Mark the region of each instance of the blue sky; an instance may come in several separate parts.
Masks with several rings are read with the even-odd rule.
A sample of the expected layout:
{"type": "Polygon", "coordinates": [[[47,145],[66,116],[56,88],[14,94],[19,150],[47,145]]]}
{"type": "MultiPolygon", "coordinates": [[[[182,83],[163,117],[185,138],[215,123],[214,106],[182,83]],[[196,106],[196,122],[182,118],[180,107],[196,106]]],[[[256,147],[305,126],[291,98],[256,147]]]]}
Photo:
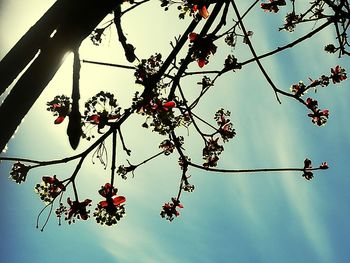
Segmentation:
{"type": "MultiPolygon", "coordinates": [[[[160,218],[159,214],[162,204],[176,194],[181,173],[177,164],[177,156],[164,157],[137,169],[134,179],[118,182],[119,193],[127,197],[127,216],[115,227],[102,227],[93,220],[58,227],[53,217],[43,233],[35,228],[36,217],[43,205],[32,189],[43,175],[70,176],[75,164],[49,167],[31,171],[26,183],[18,187],[8,179],[11,163],[2,162],[0,168],[1,227],[2,239],[0,257],[7,262],[98,262],[148,263],[159,262],[294,262],[347,262],[349,257],[348,249],[350,229],[348,221],[350,195],[348,189],[350,181],[348,174],[350,135],[348,100],[349,96],[348,81],[322,89],[312,96],[318,99],[322,108],[329,108],[331,113],[329,123],[323,127],[313,126],[305,108],[294,101],[282,97],[282,105],[278,104],[271,89],[261,75],[256,65],[252,64],[237,73],[225,75],[206,96],[196,112],[207,119],[211,118],[217,109],[223,107],[231,111],[231,118],[237,131],[237,137],[226,145],[219,167],[230,168],[299,167],[307,156],[316,166],[326,160],[332,169],[316,174],[314,180],[307,181],[297,173],[276,173],[235,175],[207,173],[191,168],[191,182],[197,187],[193,193],[183,195],[181,200],[184,205],[180,216],[171,223],[160,218]]],[[[65,136],[65,124],[54,126],[52,116],[46,111],[45,103],[57,94],[70,93],[71,79],[70,56],[67,61],[33,107],[9,145],[6,155],[46,160],[72,154],[65,136]]],[[[279,56],[262,61],[278,87],[288,90],[291,84],[329,73],[331,67],[339,64],[350,71],[349,58],[338,59],[321,51],[332,37],[331,32],[327,32],[279,56]]],[[[176,12],[163,13],[157,0],[151,6],[123,19],[128,37],[136,47],[138,56],[143,58],[160,51],[165,55],[170,51],[169,41],[179,34],[190,20],[178,21],[176,12]],[[146,31],[152,24],[152,32],[146,31]]],[[[54,1],[29,0],[24,2],[14,1],[0,1],[0,58],[54,1]]],[[[116,94],[121,104],[127,106],[137,87],[133,83],[132,72],[83,64],[81,74],[82,102],[100,90],[110,90],[116,94]]],[[[259,54],[296,38],[307,30],[301,28],[292,34],[277,31],[283,20],[283,10],[278,14],[265,14],[258,7],[245,23],[254,33],[252,41],[259,54]]],[[[139,127],[144,120],[137,115],[125,124],[125,140],[133,152],[130,162],[137,163],[156,152],[162,137],[139,127]]],[[[84,164],[78,179],[81,198],[98,198],[97,191],[108,178],[109,172],[97,163],[93,165],[89,159],[84,164]]],[[[119,46],[112,35],[111,41],[94,48],[88,41],[82,48],[82,58],[117,63],[126,63],[119,46]]],[[[184,131],[187,154],[200,163],[202,146],[191,129],[190,136],[184,131]]],[[[207,68],[221,64],[227,53],[219,51],[211,60],[207,68]]],[[[197,94],[194,85],[199,79],[189,79],[185,92],[190,95],[197,94]]],[[[249,56],[243,45],[232,51],[240,60],[249,56]]],[[[125,164],[126,155],[119,150],[119,160],[125,164]]],[[[83,150],[87,144],[83,144],[77,150],[83,150]]]]}

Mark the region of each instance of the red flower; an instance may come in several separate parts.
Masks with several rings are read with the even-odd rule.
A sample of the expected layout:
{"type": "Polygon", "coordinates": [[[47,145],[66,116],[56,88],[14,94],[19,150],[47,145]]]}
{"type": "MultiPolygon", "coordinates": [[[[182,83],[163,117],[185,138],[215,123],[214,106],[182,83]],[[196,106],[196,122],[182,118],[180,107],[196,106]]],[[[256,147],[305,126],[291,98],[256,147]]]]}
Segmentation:
{"type": "Polygon", "coordinates": [[[199,14],[205,19],[208,18],[209,14],[209,13],[205,5],[201,6],[201,7],[196,4],[195,3],[192,7],[192,11],[195,12],[199,10],[199,14]]]}
{"type": "Polygon", "coordinates": [[[59,124],[63,122],[66,116],[59,116],[55,119],[54,124],[59,124]]]}
{"type": "Polygon", "coordinates": [[[71,224],[71,222],[75,223],[75,217],[79,219],[86,220],[88,219],[88,215],[89,211],[87,211],[86,207],[92,202],[90,199],[86,199],[82,202],[76,201],[71,201],[70,197],[69,199],[68,197],[67,202],[70,206],[70,209],[68,210],[66,220],[69,220],[69,224],[71,224]]]}
{"type": "Polygon", "coordinates": [[[59,124],[63,122],[66,116],[68,116],[70,112],[70,98],[63,95],[60,96],[57,96],[51,101],[47,103],[48,108],[46,109],[49,111],[53,112],[54,114],[54,116],[59,116],[55,119],[54,123],[56,124],[59,124]]]}
{"type": "Polygon", "coordinates": [[[199,58],[197,61],[199,67],[201,68],[205,66],[207,62],[206,59],[202,58],[199,58]]]}
{"type": "Polygon", "coordinates": [[[112,206],[116,207],[125,202],[126,200],[127,199],[123,196],[117,196],[108,200],[104,200],[99,202],[99,205],[104,208],[107,208],[108,206],[112,206]]]}
{"type": "Polygon", "coordinates": [[[334,69],[332,67],[331,72],[331,76],[329,77],[331,77],[334,84],[337,83],[341,82],[342,81],[347,79],[347,75],[346,74],[345,69],[341,68],[338,64],[334,69]]]}
{"type": "Polygon", "coordinates": [[[51,198],[55,198],[56,197],[63,191],[65,191],[65,187],[62,181],[58,180],[56,177],[56,175],[52,176],[54,177],[50,177],[46,176],[42,177],[42,181],[49,185],[48,188],[48,193],[51,198]]]}
{"type": "Polygon", "coordinates": [[[203,6],[199,11],[199,14],[205,19],[209,17],[209,13],[206,7],[207,6],[203,6]]]}
{"type": "Polygon", "coordinates": [[[116,196],[117,190],[111,184],[107,183],[98,191],[100,195],[107,199],[100,201],[96,209],[94,215],[98,223],[109,225],[115,224],[122,218],[125,213],[124,205],[122,205],[127,199],[123,196],[116,196]]]}
{"type": "Polygon", "coordinates": [[[103,185],[99,191],[99,194],[104,197],[106,197],[110,196],[110,197],[115,195],[117,191],[116,190],[110,183],[106,183],[104,186],[103,185]]]}
{"type": "Polygon", "coordinates": [[[193,32],[189,34],[190,43],[191,42],[193,42],[197,39],[198,35],[197,33],[193,32]]]}
{"type": "Polygon", "coordinates": [[[191,41],[192,45],[192,58],[197,61],[199,67],[203,67],[208,63],[208,59],[211,54],[215,54],[217,49],[217,46],[213,43],[214,39],[209,35],[202,37],[197,34],[193,32],[189,34],[190,43],[191,41]]]}
{"type": "Polygon", "coordinates": [[[111,209],[118,206],[126,201],[126,198],[123,196],[116,196],[117,192],[117,189],[113,187],[110,183],[106,183],[104,186],[103,185],[99,191],[99,193],[100,195],[106,198],[107,199],[99,202],[99,206],[105,208],[109,207],[111,209]]]}
{"type": "Polygon", "coordinates": [[[171,108],[176,107],[176,103],[173,101],[168,101],[170,102],[166,102],[163,104],[163,108],[165,108],[167,110],[171,108]]]}
{"type": "Polygon", "coordinates": [[[93,124],[97,124],[99,123],[101,118],[100,117],[99,115],[95,114],[96,115],[92,115],[88,117],[88,121],[92,122],[93,124]]]}
{"type": "Polygon", "coordinates": [[[87,121],[90,122],[90,123],[98,126],[98,132],[101,133],[100,130],[101,130],[112,120],[117,119],[121,116],[117,115],[112,115],[106,111],[103,111],[103,112],[96,114],[91,115],[87,117],[87,121]]]}

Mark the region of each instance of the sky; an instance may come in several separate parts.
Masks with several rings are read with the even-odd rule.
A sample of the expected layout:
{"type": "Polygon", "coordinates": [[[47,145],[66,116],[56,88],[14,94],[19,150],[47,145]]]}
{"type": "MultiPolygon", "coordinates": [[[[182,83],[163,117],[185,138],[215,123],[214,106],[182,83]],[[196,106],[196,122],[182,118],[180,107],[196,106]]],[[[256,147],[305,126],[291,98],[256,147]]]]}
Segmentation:
{"type": "MultiPolygon", "coordinates": [[[[328,124],[319,128],[312,124],[304,107],[291,99],[281,97],[281,105],[277,102],[273,92],[254,63],[235,73],[224,75],[203,99],[196,112],[208,120],[222,107],[231,111],[231,119],[237,132],[236,138],[226,145],[218,167],[225,168],[260,168],[301,167],[305,158],[311,159],[315,167],[327,160],[331,169],[316,174],[313,180],[307,181],[298,173],[230,174],[209,173],[191,168],[189,172],[195,188],[194,193],[185,193],[180,200],[184,206],[179,217],[170,223],[159,216],[162,205],[176,195],[181,174],[176,155],[164,156],[137,169],[134,177],[125,181],[117,180],[119,194],[126,196],[126,216],[116,226],[108,227],[96,224],[94,219],[69,225],[58,226],[53,216],[43,232],[35,228],[37,216],[43,205],[34,191],[34,186],[45,176],[69,177],[77,163],[32,169],[25,184],[16,185],[8,178],[12,163],[3,161],[0,165],[0,229],[1,237],[0,256],[2,261],[10,263],[27,262],[118,262],[126,263],[181,262],[187,263],[198,262],[294,262],[348,262],[350,199],[348,174],[350,135],[348,98],[350,94],[348,81],[322,89],[309,95],[318,99],[322,108],[328,108],[331,113],[328,124]]],[[[75,154],[70,148],[65,133],[67,123],[53,125],[53,118],[46,110],[46,102],[59,94],[70,94],[72,57],[68,55],[66,61],[26,117],[3,155],[44,160],[56,159],[75,154]]],[[[288,91],[291,84],[329,74],[330,68],[339,65],[350,70],[349,59],[323,53],[323,46],[333,41],[333,31],[326,31],[294,49],[262,61],[277,86],[288,91]]],[[[188,25],[190,19],[178,20],[176,7],[165,13],[156,0],[122,18],[128,40],[135,45],[137,54],[142,59],[160,51],[165,56],[172,50],[169,44],[188,25]]],[[[122,107],[127,107],[135,91],[142,89],[134,83],[132,71],[82,63],[81,76],[82,102],[101,90],[108,90],[115,93],[122,107]]],[[[10,1],[0,0],[0,59],[54,1],[10,1]]],[[[251,41],[259,54],[295,39],[317,24],[297,29],[295,33],[278,32],[277,28],[283,23],[284,9],[277,14],[265,13],[257,6],[247,18],[246,27],[255,32],[251,41]]],[[[128,160],[137,163],[158,152],[158,144],[165,138],[140,127],[144,120],[141,116],[136,116],[127,121],[123,128],[125,140],[132,153],[128,160]]],[[[99,201],[97,191],[109,178],[109,167],[105,170],[101,164],[88,158],[78,175],[79,197],[99,201]]],[[[127,64],[113,29],[99,48],[86,41],[80,49],[81,58],[120,64],[127,64]]],[[[205,68],[209,70],[221,63],[229,51],[242,61],[249,57],[248,47],[242,44],[232,51],[218,42],[218,50],[205,68]]],[[[201,162],[202,145],[193,130],[183,130],[186,152],[194,161],[201,162]]],[[[200,80],[195,77],[187,81],[184,90],[189,97],[198,93],[196,82],[200,80]]],[[[117,157],[121,164],[126,164],[127,157],[119,148],[117,157]]],[[[76,151],[83,151],[88,144],[83,142],[76,151]]],[[[199,70],[194,63],[189,70],[199,70]]]]}

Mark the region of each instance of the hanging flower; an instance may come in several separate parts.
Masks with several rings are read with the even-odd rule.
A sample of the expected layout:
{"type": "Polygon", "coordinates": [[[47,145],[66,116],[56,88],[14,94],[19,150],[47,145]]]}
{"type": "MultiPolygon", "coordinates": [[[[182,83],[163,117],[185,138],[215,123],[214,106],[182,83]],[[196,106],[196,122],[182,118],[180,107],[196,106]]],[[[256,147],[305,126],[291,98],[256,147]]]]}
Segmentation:
{"type": "Polygon", "coordinates": [[[76,201],[72,201],[68,196],[67,202],[70,207],[67,212],[66,214],[66,218],[64,219],[68,220],[68,224],[75,223],[75,219],[78,219],[87,220],[89,216],[89,210],[87,210],[87,206],[90,206],[90,203],[93,201],[89,199],[86,199],[82,202],[76,201]]]}
{"type": "Polygon", "coordinates": [[[312,164],[311,159],[310,161],[307,157],[304,161],[304,172],[302,176],[307,180],[311,180],[313,177],[313,172],[309,170],[312,169],[312,164]]]}
{"type": "Polygon", "coordinates": [[[163,141],[162,141],[160,145],[159,146],[163,151],[165,155],[169,155],[170,154],[174,151],[175,147],[174,143],[171,140],[167,139],[163,141]]]}
{"type": "Polygon", "coordinates": [[[70,98],[64,95],[60,95],[62,96],[55,96],[55,98],[51,101],[46,103],[48,107],[47,110],[53,112],[53,115],[57,117],[54,122],[55,124],[59,124],[63,122],[65,118],[69,115],[71,108],[71,103],[70,98]]]}
{"type": "Polygon", "coordinates": [[[297,23],[301,20],[301,16],[297,15],[294,11],[290,13],[288,13],[285,17],[285,21],[283,27],[279,29],[281,30],[283,29],[290,32],[293,32],[295,28],[297,23]]]}
{"type": "Polygon", "coordinates": [[[336,67],[331,69],[331,74],[330,78],[331,78],[334,84],[342,81],[347,79],[346,71],[338,65],[336,67]]]}
{"type": "Polygon", "coordinates": [[[97,222],[103,225],[105,224],[109,226],[116,224],[123,217],[125,213],[125,209],[123,204],[127,199],[123,196],[117,196],[117,188],[114,188],[111,184],[107,183],[99,189],[99,194],[105,198],[105,200],[100,201],[96,209],[95,208],[94,216],[97,222]]]}
{"type": "Polygon", "coordinates": [[[204,4],[199,10],[199,14],[205,19],[207,19],[209,17],[209,13],[206,6],[204,4]]]}
{"type": "MultiPolygon", "coordinates": [[[[101,134],[103,129],[107,126],[109,126],[120,118],[121,114],[120,115],[121,108],[118,104],[117,99],[113,96],[115,95],[108,92],[101,91],[94,96],[85,103],[84,120],[83,124],[85,127],[85,131],[91,132],[91,126],[97,126],[97,132],[101,134]]],[[[92,135],[83,134],[83,138],[85,138],[89,140],[95,136],[92,135]]]]}
{"type": "Polygon", "coordinates": [[[97,125],[99,133],[106,125],[108,125],[110,121],[118,119],[121,116],[117,115],[113,115],[108,112],[104,110],[104,111],[101,112],[97,114],[94,114],[90,116],[88,116],[87,121],[91,123],[92,124],[97,125]]]}
{"type": "Polygon", "coordinates": [[[318,107],[318,101],[311,98],[307,98],[306,100],[306,104],[309,109],[313,111],[316,111],[318,107]]]}
{"type": "Polygon", "coordinates": [[[162,206],[162,210],[160,214],[162,218],[164,218],[167,220],[172,221],[174,218],[174,216],[177,217],[181,214],[175,209],[178,208],[183,208],[183,206],[177,198],[171,198],[171,202],[170,203],[166,203],[162,206]]]}
{"type": "Polygon", "coordinates": [[[233,138],[236,134],[235,130],[232,123],[228,118],[230,115],[231,114],[230,111],[226,111],[225,113],[224,109],[219,109],[215,114],[214,118],[219,126],[218,132],[219,132],[223,140],[223,142],[226,142],[233,138]]]}
{"type": "Polygon", "coordinates": [[[10,174],[10,178],[15,182],[18,184],[20,184],[26,180],[27,174],[31,167],[32,166],[26,166],[25,164],[18,162],[13,164],[10,174]]]}
{"type": "Polygon", "coordinates": [[[209,61],[208,60],[210,55],[216,53],[217,47],[213,42],[214,40],[211,35],[208,35],[203,37],[199,35],[193,32],[189,34],[189,38],[191,45],[192,54],[192,58],[197,61],[198,64],[201,68],[205,66],[209,61]]]}
{"type": "Polygon", "coordinates": [[[65,191],[65,187],[63,183],[63,182],[56,178],[56,175],[55,175],[51,177],[47,176],[42,177],[42,181],[41,184],[37,184],[35,187],[35,192],[40,195],[41,200],[45,202],[45,203],[49,203],[53,201],[61,192],[65,191]]]}
{"type": "Polygon", "coordinates": [[[135,78],[136,78],[135,83],[143,85],[148,85],[151,78],[154,75],[158,72],[161,67],[163,63],[162,59],[162,55],[159,53],[154,54],[156,55],[152,55],[147,59],[142,59],[138,65],[136,66],[136,70],[134,74],[135,78]]]}
{"type": "Polygon", "coordinates": [[[129,163],[129,166],[120,165],[117,170],[117,174],[121,176],[123,179],[127,179],[126,174],[128,174],[130,171],[134,177],[134,170],[138,167],[135,165],[133,165],[129,163]]]}
{"type": "Polygon", "coordinates": [[[309,113],[308,115],[311,119],[313,123],[319,126],[325,125],[328,120],[329,116],[329,110],[327,109],[321,111],[321,110],[318,109],[313,112],[314,113],[309,113]]]}

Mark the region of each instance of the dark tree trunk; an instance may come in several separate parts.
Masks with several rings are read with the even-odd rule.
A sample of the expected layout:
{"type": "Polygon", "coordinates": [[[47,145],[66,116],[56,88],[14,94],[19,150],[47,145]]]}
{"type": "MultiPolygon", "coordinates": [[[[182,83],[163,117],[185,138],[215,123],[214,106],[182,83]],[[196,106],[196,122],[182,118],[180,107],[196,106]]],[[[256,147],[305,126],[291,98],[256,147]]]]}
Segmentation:
{"type": "MultiPolygon", "coordinates": [[[[32,43],[32,48],[28,49],[21,55],[10,55],[24,62],[17,62],[18,67],[25,66],[28,64],[33,53],[40,48],[39,54],[13,87],[10,93],[0,107],[0,117],[1,121],[0,138],[0,151],[2,151],[22,120],[60,67],[63,62],[64,55],[71,51],[81,43],[92,31],[104,17],[114,9],[118,1],[112,0],[80,0],[73,1],[59,0],[60,3],[65,3],[64,8],[58,8],[50,15],[57,18],[57,31],[51,39],[49,36],[54,26],[47,28],[46,37],[38,33],[31,35],[39,40],[32,40],[27,38],[20,40],[21,44],[17,48],[25,46],[26,42],[32,43]]],[[[40,19],[36,25],[37,28],[45,28],[44,24],[45,20],[40,19]]],[[[11,70],[12,75],[15,75],[15,70],[11,70]]]]}
{"type": "Polygon", "coordinates": [[[63,20],[65,13],[71,12],[69,9],[69,0],[57,0],[50,8],[22,37],[0,62],[0,96],[5,91],[8,86],[12,83],[19,74],[35,56],[39,50],[48,41],[50,36],[58,26],[59,23],[63,20]]]}

